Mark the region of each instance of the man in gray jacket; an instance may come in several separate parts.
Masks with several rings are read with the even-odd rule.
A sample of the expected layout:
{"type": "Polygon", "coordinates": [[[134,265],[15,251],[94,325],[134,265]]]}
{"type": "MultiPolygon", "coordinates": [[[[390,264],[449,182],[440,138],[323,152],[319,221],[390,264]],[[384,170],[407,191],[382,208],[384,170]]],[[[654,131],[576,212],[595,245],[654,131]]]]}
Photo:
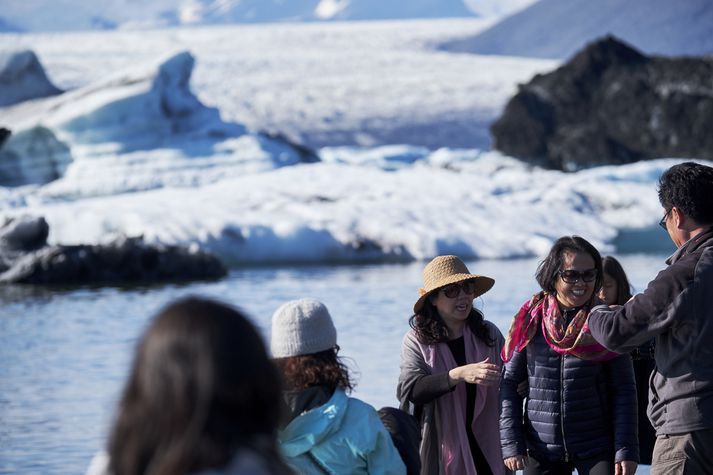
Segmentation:
{"type": "Polygon", "coordinates": [[[636,295],[624,305],[612,307],[598,306],[590,312],[589,327],[594,337],[611,351],[628,352],[656,336],[655,369],[650,380],[648,414],[657,434],[653,457],[651,474],[713,474],[713,168],[689,161],[672,167],[661,176],[658,195],[665,212],[660,223],[667,231],[678,249],[667,261],[668,267],[660,272],[643,293],[636,295]]]}

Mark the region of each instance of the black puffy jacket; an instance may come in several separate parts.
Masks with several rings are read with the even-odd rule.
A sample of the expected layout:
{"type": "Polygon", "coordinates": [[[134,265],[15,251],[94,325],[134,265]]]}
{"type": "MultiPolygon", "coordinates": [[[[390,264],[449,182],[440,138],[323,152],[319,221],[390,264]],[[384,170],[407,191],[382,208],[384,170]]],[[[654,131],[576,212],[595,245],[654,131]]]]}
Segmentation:
{"type": "Polygon", "coordinates": [[[638,461],[637,402],[631,356],[625,354],[606,362],[597,362],[566,355],[561,356],[549,347],[539,329],[532,341],[520,352],[515,352],[511,360],[506,364],[500,391],[501,407],[500,429],[503,458],[528,454],[540,460],[566,461],[592,457],[607,452],[614,454],[614,461],[638,461]],[[522,399],[517,392],[517,385],[528,378],[529,394],[526,401],[524,418],[522,399]]]}

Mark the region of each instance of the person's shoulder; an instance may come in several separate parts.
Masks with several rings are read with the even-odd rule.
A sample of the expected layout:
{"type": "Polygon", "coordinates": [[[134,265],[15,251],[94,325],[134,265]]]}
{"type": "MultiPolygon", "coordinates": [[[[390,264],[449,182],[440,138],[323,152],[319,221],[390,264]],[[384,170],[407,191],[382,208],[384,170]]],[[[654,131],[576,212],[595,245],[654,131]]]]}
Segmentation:
{"type": "MultiPolygon", "coordinates": [[[[233,457],[229,463],[225,467],[218,469],[213,469],[200,472],[194,475],[243,475],[247,474],[254,475],[275,475],[275,471],[271,470],[266,462],[265,457],[252,450],[244,449],[240,449],[233,457]]],[[[289,472],[285,471],[284,474],[285,475],[289,472]]]]}
{"type": "Polygon", "coordinates": [[[695,252],[686,254],[672,262],[666,267],[660,271],[651,283],[652,284],[662,284],[667,285],[673,281],[686,282],[692,280],[697,266],[701,257],[701,252],[695,252]]]}
{"type": "Polygon", "coordinates": [[[402,345],[404,345],[413,346],[418,344],[418,339],[416,331],[413,329],[409,329],[404,335],[402,339],[402,345]]]}
{"type": "Polygon", "coordinates": [[[110,475],[109,468],[109,457],[106,451],[100,451],[94,455],[87,470],[85,475],[110,475]]]}
{"type": "Polygon", "coordinates": [[[363,425],[369,425],[377,422],[379,423],[375,425],[379,428],[383,427],[378,411],[370,404],[358,398],[349,395],[348,400],[348,411],[351,419],[357,419],[363,425]]]}
{"type": "Polygon", "coordinates": [[[372,445],[374,439],[379,433],[386,432],[386,429],[382,422],[376,409],[370,404],[358,398],[349,396],[346,414],[341,426],[340,433],[358,446],[363,450],[372,445]]]}
{"type": "Polygon", "coordinates": [[[484,325],[485,325],[488,330],[491,337],[497,340],[503,338],[502,332],[500,330],[495,324],[488,320],[483,320],[484,325]]]}
{"type": "Polygon", "coordinates": [[[350,410],[359,412],[363,414],[374,414],[378,416],[376,409],[370,404],[356,397],[352,396],[348,396],[348,405],[350,410]]]}

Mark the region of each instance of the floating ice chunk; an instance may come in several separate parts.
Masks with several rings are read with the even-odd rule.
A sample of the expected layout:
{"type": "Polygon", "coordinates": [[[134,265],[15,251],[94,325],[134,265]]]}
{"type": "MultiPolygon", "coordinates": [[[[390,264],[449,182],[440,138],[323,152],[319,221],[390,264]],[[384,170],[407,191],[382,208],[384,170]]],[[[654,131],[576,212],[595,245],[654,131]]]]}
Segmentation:
{"type": "Polygon", "coordinates": [[[56,95],[63,92],[51,83],[37,57],[33,51],[23,50],[24,51],[0,52],[0,107],[14,104],[33,99],[56,95]]]}

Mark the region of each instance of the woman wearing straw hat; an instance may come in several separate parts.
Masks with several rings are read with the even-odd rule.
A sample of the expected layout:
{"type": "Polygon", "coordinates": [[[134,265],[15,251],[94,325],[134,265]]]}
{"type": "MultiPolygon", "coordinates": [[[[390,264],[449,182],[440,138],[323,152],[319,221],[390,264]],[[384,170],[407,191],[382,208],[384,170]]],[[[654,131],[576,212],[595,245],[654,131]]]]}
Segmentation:
{"type": "Polygon", "coordinates": [[[423,475],[488,475],[501,475],[505,473],[498,435],[500,360],[499,356],[503,338],[497,327],[485,320],[481,312],[473,308],[473,300],[489,290],[494,284],[493,278],[472,274],[457,256],[438,256],[426,266],[423,273],[424,283],[409,322],[412,329],[403,337],[401,367],[397,393],[402,409],[412,411],[421,422],[422,431],[421,454],[423,475]]]}
{"type": "Polygon", "coordinates": [[[525,475],[546,474],[570,474],[575,468],[580,475],[633,475],[639,458],[637,435],[637,409],[633,370],[630,356],[611,352],[596,342],[589,331],[587,320],[589,309],[594,303],[602,278],[602,262],[599,252],[586,240],[577,236],[566,236],[557,240],[537,269],[536,278],[542,289],[524,304],[514,318],[501,355],[506,364],[501,385],[501,443],[505,464],[512,470],[524,469],[525,475]],[[524,380],[528,385],[525,407],[517,386],[524,380]]]}

